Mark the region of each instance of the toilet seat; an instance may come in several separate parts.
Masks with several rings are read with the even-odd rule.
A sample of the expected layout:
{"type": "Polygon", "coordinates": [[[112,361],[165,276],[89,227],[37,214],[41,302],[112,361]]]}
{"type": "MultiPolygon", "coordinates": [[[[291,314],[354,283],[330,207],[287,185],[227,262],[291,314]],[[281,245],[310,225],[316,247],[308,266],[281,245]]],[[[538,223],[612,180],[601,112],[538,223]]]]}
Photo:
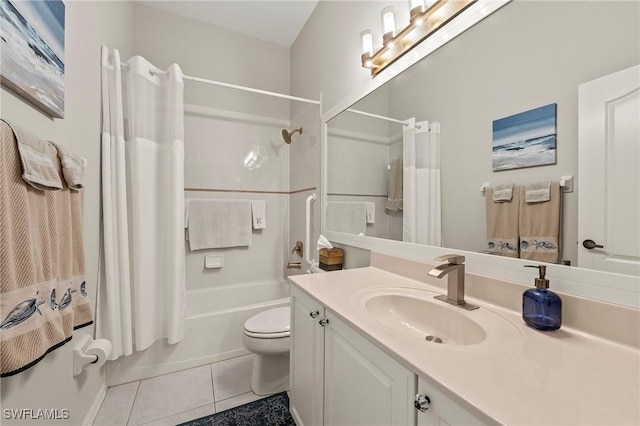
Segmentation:
{"type": "Polygon", "coordinates": [[[259,313],[248,319],[244,325],[244,334],[248,336],[256,338],[269,339],[288,337],[290,336],[290,307],[282,307],[270,309],[259,313]]]}

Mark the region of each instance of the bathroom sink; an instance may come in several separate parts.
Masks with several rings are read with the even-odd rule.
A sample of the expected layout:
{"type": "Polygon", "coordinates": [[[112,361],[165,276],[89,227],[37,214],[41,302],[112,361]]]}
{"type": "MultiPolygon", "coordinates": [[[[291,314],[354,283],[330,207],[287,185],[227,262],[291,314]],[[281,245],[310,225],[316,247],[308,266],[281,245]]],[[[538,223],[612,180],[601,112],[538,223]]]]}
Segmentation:
{"type": "Polygon", "coordinates": [[[411,338],[432,344],[463,345],[470,345],[477,344],[485,340],[487,335],[484,329],[473,319],[474,311],[465,311],[433,299],[436,293],[411,288],[385,287],[386,288],[369,289],[357,295],[359,302],[366,312],[377,322],[387,328],[411,338]]]}

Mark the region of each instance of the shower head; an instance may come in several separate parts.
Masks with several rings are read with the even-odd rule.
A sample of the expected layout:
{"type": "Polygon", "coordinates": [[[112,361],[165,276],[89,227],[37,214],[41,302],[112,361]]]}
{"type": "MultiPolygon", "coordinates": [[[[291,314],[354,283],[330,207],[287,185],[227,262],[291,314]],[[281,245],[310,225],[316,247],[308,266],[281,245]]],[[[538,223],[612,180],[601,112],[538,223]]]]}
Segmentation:
{"type": "Polygon", "coordinates": [[[296,129],[291,132],[290,133],[287,129],[283,129],[282,132],[282,136],[284,140],[287,144],[290,144],[291,142],[291,136],[296,133],[298,133],[302,134],[302,127],[301,127],[297,129],[296,129]]]}

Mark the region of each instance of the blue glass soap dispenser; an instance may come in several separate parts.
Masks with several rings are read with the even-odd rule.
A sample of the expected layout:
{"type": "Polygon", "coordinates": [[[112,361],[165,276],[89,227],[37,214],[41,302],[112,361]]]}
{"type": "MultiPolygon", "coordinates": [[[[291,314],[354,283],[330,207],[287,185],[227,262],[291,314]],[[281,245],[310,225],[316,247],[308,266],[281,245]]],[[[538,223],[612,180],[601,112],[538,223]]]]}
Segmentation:
{"type": "Polygon", "coordinates": [[[539,278],[535,279],[535,288],[526,290],[523,294],[523,307],[522,316],[526,324],[536,329],[545,331],[556,330],[560,328],[562,323],[562,302],[560,297],[549,289],[549,280],[545,278],[546,272],[546,266],[542,265],[525,265],[525,267],[539,268],[539,278]]]}

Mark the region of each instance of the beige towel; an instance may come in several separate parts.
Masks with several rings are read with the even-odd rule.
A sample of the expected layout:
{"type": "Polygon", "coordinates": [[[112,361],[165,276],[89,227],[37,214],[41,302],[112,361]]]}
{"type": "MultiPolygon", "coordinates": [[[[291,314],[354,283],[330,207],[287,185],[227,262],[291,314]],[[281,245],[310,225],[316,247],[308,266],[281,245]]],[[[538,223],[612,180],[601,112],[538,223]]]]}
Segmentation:
{"type": "MultiPolygon", "coordinates": [[[[50,351],[70,340],[74,329],[91,324],[93,320],[85,279],[85,264],[83,242],[83,192],[76,192],[64,187],[59,191],[41,191],[27,185],[22,178],[21,161],[12,129],[5,123],[0,123],[0,223],[1,234],[0,241],[0,377],[16,374],[34,365],[50,351]]],[[[45,154],[55,157],[56,149],[48,143],[45,154]]]]}
{"type": "Polygon", "coordinates": [[[516,184],[510,183],[508,184],[502,184],[496,185],[493,189],[493,201],[503,202],[506,201],[511,201],[513,194],[513,189],[516,184]]]}
{"type": "Polygon", "coordinates": [[[519,221],[521,258],[552,263],[556,263],[560,260],[561,248],[560,234],[561,228],[561,191],[559,182],[552,180],[549,190],[549,201],[534,203],[526,201],[526,190],[539,190],[542,185],[538,184],[533,184],[521,187],[520,194],[520,216],[519,221]]]}
{"type": "Polygon", "coordinates": [[[403,162],[402,158],[397,158],[391,161],[388,184],[388,198],[385,205],[385,209],[391,211],[399,211],[403,210],[403,162]]]}
{"type": "Polygon", "coordinates": [[[62,168],[62,172],[67,185],[70,189],[77,190],[83,189],[85,187],[84,178],[84,174],[85,168],[84,163],[84,159],[80,156],[72,152],[61,145],[51,142],[56,147],[62,168]]]}
{"type": "Polygon", "coordinates": [[[519,196],[518,185],[512,192],[512,197],[510,201],[496,202],[493,199],[493,188],[486,188],[485,192],[486,202],[487,245],[488,251],[494,254],[511,257],[519,257],[518,253],[519,241],[518,223],[519,209],[519,196]]]}
{"type": "Polygon", "coordinates": [[[13,133],[17,146],[22,167],[22,177],[25,181],[36,189],[45,190],[55,190],[63,188],[57,164],[58,160],[55,150],[51,150],[51,144],[35,136],[29,131],[2,119],[10,128],[13,133]]]}

